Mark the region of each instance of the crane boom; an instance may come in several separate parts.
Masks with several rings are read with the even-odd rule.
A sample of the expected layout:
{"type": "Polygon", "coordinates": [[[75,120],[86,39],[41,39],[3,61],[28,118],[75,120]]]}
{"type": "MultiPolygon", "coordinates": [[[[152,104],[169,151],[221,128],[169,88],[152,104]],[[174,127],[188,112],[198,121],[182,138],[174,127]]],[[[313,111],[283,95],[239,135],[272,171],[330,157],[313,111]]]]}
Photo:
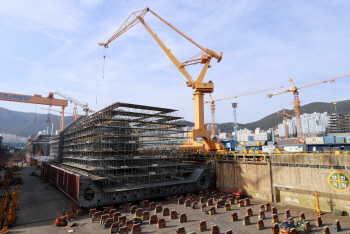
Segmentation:
{"type": "Polygon", "coordinates": [[[149,10],[149,11],[163,22],[173,29],[185,38],[202,50],[202,51],[215,58],[219,60],[217,61],[220,62],[222,58],[222,52],[221,55],[218,54],[214,51],[204,48],[197,43],[192,40],[192,39],[188,37],[176,28],[169,23],[154,12],[151,10],[149,10]]]}
{"type": "Polygon", "coordinates": [[[93,112],[92,111],[91,109],[90,111],[87,103],[86,104],[82,104],[82,103],[63,93],[57,90],[56,89],[55,94],[56,94],[72,102],[81,107],[82,107],[86,114],[87,116],[89,112],[93,112]]]}
{"type": "MultiPolygon", "coordinates": [[[[209,49],[204,48],[169,23],[147,7],[147,8],[141,11],[137,11],[132,13],[128,18],[110,39],[105,43],[100,43],[98,44],[107,48],[110,43],[141,21],[142,24],[156,41],[170,59],[181,73],[185,76],[188,81],[186,86],[195,88],[198,83],[197,88],[200,88],[204,90],[201,84],[204,78],[206,71],[209,66],[210,60],[213,57],[217,59],[217,62],[220,62],[222,58],[222,52],[219,54],[209,49]],[[144,21],[144,17],[148,11],[149,11],[159,19],[196,46],[202,50],[202,51],[183,63],[179,62],[177,59],[164,44],[157,36],[148,26],[144,21]],[[199,64],[197,63],[205,64],[201,73],[196,81],[193,81],[192,77],[188,73],[184,67],[190,65],[199,64]],[[197,59],[200,55],[201,59],[197,59]]],[[[206,92],[211,93],[212,92],[206,92]]]]}
{"type": "Polygon", "coordinates": [[[68,105],[68,101],[66,100],[58,99],[54,99],[53,97],[53,93],[49,93],[49,94],[47,98],[40,96],[42,95],[34,94],[33,96],[29,95],[25,95],[19,94],[10,93],[0,92],[0,100],[3,101],[7,101],[18,102],[27,103],[38,104],[54,106],[60,106],[67,107],[68,105]]]}
{"type": "Polygon", "coordinates": [[[100,46],[105,46],[103,47],[108,48],[109,43],[110,43],[123,34],[138,23],[140,22],[139,19],[142,19],[149,9],[147,7],[146,9],[139,11],[133,12],[128,18],[121,26],[106,43],[99,43],[100,46]]]}
{"type": "Polygon", "coordinates": [[[236,98],[249,95],[255,94],[263,92],[266,92],[271,90],[280,89],[284,88],[284,86],[278,86],[280,87],[276,87],[260,90],[258,90],[246,93],[236,95],[232,96],[225,97],[214,100],[211,100],[205,102],[205,104],[208,103],[212,103],[214,101],[214,102],[219,101],[235,98],[236,98]]]}
{"type": "Polygon", "coordinates": [[[268,94],[269,99],[270,97],[289,92],[293,92],[293,89],[297,89],[297,90],[305,88],[310,87],[321,84],[329,82],[333,82],[340,79],[345,78],[350,76],[350,73],[331,78],[318,81],[301,86],[297,87],[295,85],[292,78],[289,79],[290,85],[290,89],[286,90],[282,92],[270,94],[268,94]]]}
{"type": "Polygon", "coordinates": [[[201,46],[169,23],[147,7],[145,10],[133,12],[128,18],[106,43],[99,43],[99,45],[108,48],[109,44],[138,23],[142,24],[177,68],[187,80],[186,85],[195,89],[194,95],[195,117],[195,126],[189,135],[189,137],[193,143],[199,149],[203,149],[203,144],[197,141],[198,138],[203,138],[205,145],[205,149],[222,149],[222,145],[214,143],[210,140],[210,134],[204,123],[204,99],[203,97],[205,93],[212,93],[214,90],[214,84],[210,81],[207,83],[202,83],[212,58],[216,58],[219,63],[222,58],[222,52],[219,54],[211,50],[201,46]],[[155,16],[197,47],[202,50],[201,51],[186,61],[182,63],[177,59],[145,22],[144,18],[148,10],[155,16]],[[188,65],[202,64],[204,65],[197,79],[194,81],[185,68],[188,65]]]}
{"type": "MultiPolygon", "coordinates": [[[[246,93],[233,96],[225,97],[218,99],[214,100],[211,95],[210,93],[209,96],[209,101],[206,101],[205,104],[207,103],[211,103],[211,117],[212,123],[211,121],[212,129],[212,137],[214,140],[216,132],[215,115],[215,102],[229,99],[234,98],[245,96],[259,93],[269,91],[271,90],[285,88],[282,86],[279,87],[269,88],[268,89],[258,90],[246,93]]],[[[235,112],[235,109],[234,110],[235,112]]]]}
{"type": "Polygon", "coordinates": [[[298,90],[301,89],[321,84],[329,82],[333,82],[340,79],[345,78],[350,76],[350,73],[348,73],[343,75],[331,78],[318,81],[298,87],[296,87],[292,78],[288,79],[288,80],[290,84],[290,89],[282,92],[270,94],[267,95],[268,98],[270,98],[277,95],[289,92],[293,92],[293,97],[294,99],[292,103],[294,104],[294,109],[296,120],[297,134],[297,138],[298,144],[303,144],[305,141],[302,134],[302,130],[300,114],[300,103],[299,94],[298,90]]]}

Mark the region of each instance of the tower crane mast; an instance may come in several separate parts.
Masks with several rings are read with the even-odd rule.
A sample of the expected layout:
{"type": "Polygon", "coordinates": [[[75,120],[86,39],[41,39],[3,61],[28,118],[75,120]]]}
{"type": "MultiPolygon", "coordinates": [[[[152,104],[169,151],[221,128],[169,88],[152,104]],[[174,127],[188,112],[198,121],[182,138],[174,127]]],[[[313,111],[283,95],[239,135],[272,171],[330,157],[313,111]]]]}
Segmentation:
{"type": "Polygon", "coordinates": [[[297,87],[294,83],[293,79],[291,78],[288,79],[290,87],[290,89],[278,93],[268,94],[267,97],[270,98],[277,95],[285,93],[292,92],[293,93],[293,97],[294,99],[292,103],[294,103],[294,110],[296,119],[297,133],[297,138],[298,144],[303,144],[305,141],[302,134],[302,130],[300,114],[300,103],[299,94],[298,90],[309,87],[329,82],[333,82],[340,79],[345,78],[350,76],[350,73],[348,73],[343,75],[331,78],[318,81],[316,81],[312,83],[297,87]]]}
{"type": "Polygon", "coordinates": [[[284,119],[284,123],[285,135],[285,139],[288,139],[288,133],[287,120],[287,116],[291,117],[295,117],[295,116],[287,114],[286,113],[284,108],[282,108],[282,114],[281,112],[277,112],[278,115],[282,115],[284,119]]]}
{"type": "Polygon", "coordinates": [[[138,23],[141,23],[151,35],[180,72],[184,75],[187,80],[186,85],[195,90],[194,95],[195,123],[195,127],[189,134],[190,141],[193,140],[193,143],[183,147],[190,147],[194,149],[203,149],[203,144],[197,141],[198,138],[202,138],[206,150],[213,150],[222,149],[221,145],[211,141],[210,137],[210,133],[206,128],[204,121],[204,99],[203,97],[205,93],[212,93],[214,90],[214,86],[212,82],[202,83],[212,58],[216,58],[219,63],[222,58],[222,52],[219,54],[211,50],[201,46],[169,23],[147,7],[145,9],[141,11],[133,12],[129,17],[106,43],[100,43],[98,44],[107,48],[111,42],[120,36],[138,23]],[[182,36],[200,49],[200,52],[196,54],[186,61],[181,63],[171,52],[145,22],[144,18],[147,12],[151,12],[155,16],[174,30],[182,36]],[[204,65],[197,79],[194,81],[185,68],[188,65],[202,64],[204,65]]]}

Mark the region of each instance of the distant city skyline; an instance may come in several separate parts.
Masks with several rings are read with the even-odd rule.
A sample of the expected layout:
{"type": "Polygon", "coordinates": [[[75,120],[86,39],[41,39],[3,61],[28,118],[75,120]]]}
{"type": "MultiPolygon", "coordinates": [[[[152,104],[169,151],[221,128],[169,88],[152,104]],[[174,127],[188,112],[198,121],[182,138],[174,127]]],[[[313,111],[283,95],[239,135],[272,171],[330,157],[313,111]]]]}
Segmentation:
{"type": "MultiPolygon", "coordinates": [[[[329,117],[327,112],[319,113],[315,112],[311,114],[301,114],[302,131],[303,135],[307,136],[308,135],[325,134],[327,129],[327,125],[329,124],[329,117]]],[[[265,140],[269,140],[272,136],[271,128],[266,131],[260,129],[260,127],[253,129],[248,129],[246,128],[237,130],[237,140],[240,141],[265,140]]],[[[296,129],[296,118],[294,117],[291,119],[287,119],[287,123],[288,133],[289,137],[296,137],[297,130],[296,129]]],[[[278,124],[278,128],[275,130],[273,130],[275,136],[285,138],[285,133],[284,120],[282,123],[278,124]]],[[[222,132],[220,128],[217,127],[217,136],[222,139],[233,138],[235,132],[229,133],[231,132],[222,132]]],[[[209,125],[209,130],[212,130],[211,125],[209,125]]]]}
{"type": "MultiPolygon", "coordinates": [[[[317,112],[310,114],[304,114],[300,115],[301,119],[302,130],[302,134],[305,135],[312,134],[310,135],[321,134],[325,134],[326,132],[326,128],[328,124],[329,117],[327,113],[328,112],[320,113],[315,113],[317,112]]],[[[296,122],[296,118],[294,117],[291,119],[287,119],[287,123],[288,135],[293,136],[297,135],[296,122]]],[[[278,125],[278,133],[279,137],[285,137],[285,130],[284,123],[282,123],[278,125]]]]}

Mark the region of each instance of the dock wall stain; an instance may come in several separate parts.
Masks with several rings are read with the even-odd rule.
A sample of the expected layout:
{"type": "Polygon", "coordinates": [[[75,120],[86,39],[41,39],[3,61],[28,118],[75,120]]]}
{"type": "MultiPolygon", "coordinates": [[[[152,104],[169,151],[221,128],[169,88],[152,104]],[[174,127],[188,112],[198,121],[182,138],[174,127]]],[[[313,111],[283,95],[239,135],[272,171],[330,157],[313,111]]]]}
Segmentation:
{"type": "Polygon", "coordinates": [[[257,161],[252,161],[252,157],[235,157],[235,160],[224,160],[215,162],[216,168],[216,183],[218,188],[239,189],[245,190],[248,194],[255,198],[282,203],[305,207],[316,208],[315,191],[319,194],[320,209],[324,211],[332,212],[336,209],[345,211],[345,213],[350,213],[350,189],[346,189],[345,186],[349,186],[350,181],[346,181],[333,180],[340,183],[338,191],[332,187],[329,181],[329,176],[336,172],[340,175],[346,175],[350,176],[350,156],[342,155],[325,155],[321,154],[315,155],[271,155],[268,162],[261,163],[257,161]]]}

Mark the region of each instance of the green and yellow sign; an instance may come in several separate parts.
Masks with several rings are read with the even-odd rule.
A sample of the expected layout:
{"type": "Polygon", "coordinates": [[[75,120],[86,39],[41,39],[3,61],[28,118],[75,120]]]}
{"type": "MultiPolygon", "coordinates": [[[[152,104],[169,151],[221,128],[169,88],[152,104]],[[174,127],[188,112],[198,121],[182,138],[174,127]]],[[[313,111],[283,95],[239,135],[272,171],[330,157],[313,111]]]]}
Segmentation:
{"type": "Polygon", "coordinates": [[[338,191],[343,192],[349,189],[350,188],[349,184],[350,178],[346,173],[339,171],[332,171],[328,176],[328,182],[330,186],[334,189],[338,191]]]}

